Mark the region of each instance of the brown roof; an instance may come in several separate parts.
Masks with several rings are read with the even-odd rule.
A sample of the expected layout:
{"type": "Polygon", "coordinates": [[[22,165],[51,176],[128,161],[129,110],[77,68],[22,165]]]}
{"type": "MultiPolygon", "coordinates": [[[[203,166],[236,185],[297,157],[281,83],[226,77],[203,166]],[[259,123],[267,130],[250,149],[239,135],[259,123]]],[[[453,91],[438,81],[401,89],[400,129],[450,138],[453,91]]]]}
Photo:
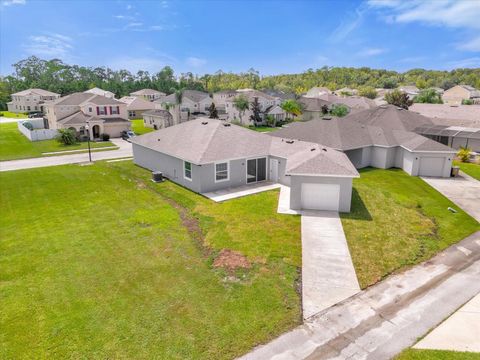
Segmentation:
{"type": "Polygon", "coordinates": [[[151,89],[143,89],[130,93],[130,95],[135,96],[133,95],[139,96],[148,95],[152,95],[156,94],[160,95],[164,95],[166,94],[157,90],[151,89]]]}
{"type": "Polygon", "coordinates": [[[120,97],[119,101],[124,103],[127,104],[127,110],[146,110],[155,109],[155,104],[149,101],[147,101],[140,97],[132,96],[125,96],[121,98],[120,97]]]}
{"type": "Polygon", "coordinates": [[[104,97],[106,96],[97,95],[90,93],[81,92],[77,92],[58,99],[53,102],[56,105],[74,105],[79,106],[87,102],[90,102],[96,105],[119,105],[124,103],[112,98],[104,97]]]}

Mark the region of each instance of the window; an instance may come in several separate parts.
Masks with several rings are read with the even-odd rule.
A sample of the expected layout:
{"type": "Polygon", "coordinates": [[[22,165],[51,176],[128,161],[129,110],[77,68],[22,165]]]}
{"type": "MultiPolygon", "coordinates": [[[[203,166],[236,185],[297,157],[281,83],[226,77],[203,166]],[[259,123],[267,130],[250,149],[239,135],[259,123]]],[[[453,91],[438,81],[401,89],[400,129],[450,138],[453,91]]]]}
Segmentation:
{"type": "MultiPolygon", "coordinates": [[[[110,107],[110,114],[119,114],[119,107],[117,106],[112,106],[114,107],[110,107]]],[[[132,116],[135,116],[135,112],[133,112],[134,115],[132,116]]]]}
{"type": "Polygon", "coordinates": [[[97,114],[100,115],[106,115],[106,107],[97,107],[97,114]]]}
{"type": "Polygon", "coordinates": [[[228,161],[223,163],[216,163],[215,166],[215,182],[228,181],[229,179],[229,165],[228,161]]]}
{"type": "Polygon", "coordinates": [[[184,161],[184,178],[188,180],[192,180],[192,166],[190,162],[184,161]]]}
{"type": "Polygon", "coordinates": [[[29,105],[28,107],[27,105],[27,110],[30,111],[31,110],[29,105]]]}
{"type": "Polygon", "coordinates": [[[91,114],[92,111],[92,107],[89,107],[88,110],[91,114]]]}
{"type": "Polygon", "coordinates": [[[135,117],[136,115],[135,111],[129,111],[129,117],[135,117]]]}

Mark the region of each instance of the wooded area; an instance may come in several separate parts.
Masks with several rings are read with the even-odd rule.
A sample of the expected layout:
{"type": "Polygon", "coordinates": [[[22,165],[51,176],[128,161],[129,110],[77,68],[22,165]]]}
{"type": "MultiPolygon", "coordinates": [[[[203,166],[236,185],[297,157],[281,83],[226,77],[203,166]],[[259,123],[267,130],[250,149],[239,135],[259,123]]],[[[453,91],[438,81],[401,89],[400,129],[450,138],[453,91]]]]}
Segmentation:
{"type": "Polygon", "coordinates": [[[318,69],[309,69],[303,73],[268,76],[262,76],[254,68],[238,74],[224,72],[220,70],[215,73],[199,76],[189,72],[176,75],[171,67],[167,66],[153,75],[146,71],[139,71],[134,74],[127,70],[114,70],[104,67],[88,67],[66,64],[59,59],[45,60],[32,56],[14,64],[14,74],[0,78],[0,109],[6,109],[6,102],[10,101],[10,94],[29,88],[40,88],[65,95],[74,92],[87,90],[95,86],[115,93],[118,98],[143,88],[153,88],[168,94],[180,89],[195,89],[212,93],[217,91],[242,88],[271,89],[299,94],[314,86],[325,86],[332,90],[344,87],[357,88],[363,86],[369,86],[377,88],[394,88],[400,85],[415,85],[419,88],[439,87],[447,89],[457,84],[468,84],[480,89],[480,68],[470,69],[457,69],[448,71],[413,69],[403,73],[389,70],[365,68],[325,67],[318,69]]]}

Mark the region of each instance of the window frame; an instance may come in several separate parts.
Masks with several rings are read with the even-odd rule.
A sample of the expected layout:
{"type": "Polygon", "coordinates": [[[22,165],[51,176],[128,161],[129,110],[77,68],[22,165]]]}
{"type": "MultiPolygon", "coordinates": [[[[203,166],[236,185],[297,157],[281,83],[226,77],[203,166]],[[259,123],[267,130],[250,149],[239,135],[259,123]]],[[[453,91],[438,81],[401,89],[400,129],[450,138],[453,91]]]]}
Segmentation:
{"type": "Polygon", "coordinates": [[[220,161],[214,163],[214,179],[215,183],[223,182],[231,180],[230,179],[230,161],[220,161]],[[224,179],[217,180],[217,174],[219,171],[217,171],[217,165],[221,165],[219,164],[225,164],[227,165],[227,169],[225,170],[220,170],[221,173],[226,171],[227,175],[228,176],[224,179]]]}
{"type": "Polygon", "coordinates": [[[184,160],[183,163],[183,175],[184,179],[189,180],[187,181],[192,181],[192,172],[193,166],[192,168],[192,163],[184,160]],[[190,173],[190,177],[187,177],[187,171],[191,172],[190,173]],[[186,166],[188,164],[190,165],[190,169],[187,169],[186,166]]]}

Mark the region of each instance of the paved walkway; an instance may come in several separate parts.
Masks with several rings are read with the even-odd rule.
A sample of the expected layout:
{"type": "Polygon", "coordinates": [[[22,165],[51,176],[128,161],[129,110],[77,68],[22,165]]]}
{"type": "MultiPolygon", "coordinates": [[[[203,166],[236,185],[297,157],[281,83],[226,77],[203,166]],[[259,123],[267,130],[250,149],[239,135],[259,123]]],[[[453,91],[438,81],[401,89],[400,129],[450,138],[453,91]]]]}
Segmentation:
{"type": "MultiPolygon", "coordinates": [[[[88,162],[89,158],[88,152],[84,153],[69,155],[53,156],[18,160],[6,161],[0,162],[0,171],[8,171],[32,168],[44,167],[61,165],[88,162]]],[[[96,152],[92,152],[92,161],[114,159],[128,157],[132,157],[132,145],[128,142],[121,139],[111,139],[110,141],[120,148],[116,150],[96,152]]]]}
{"type": "Polygon", "coordinates": [[[22,121],[27,120],[31,120],[28,118],[16,118],[0,117],[0,123],[9,123],[22,121]]]}
{"type": "Polygon", "coordinates": [[[216,202],[220,202],[241,197],[262,192],[280,188],[280,184],[269,182],[262,182],[257,184],[252,184],[236,187],[224,189],[212,192],[204,193],[202,195],[207,197],[216,202]]]}
{"type": "Polygon", "coordinates": [[[442,252],[430,260],[403,273],[392,276],[381,282],[307,320],[303,325],[258,348],[240,359],[246,360],[285,359],[372,359],[377,360],[390,359],[404,349],[411,346],[430,329],[436,326],[457,309],[480,291],[480,231],[442,252]],[[468,252],[460,251],[458,247],[466,248],[468,252]]]}
{"type": "Polygon", "coordinates": [[[475,352],[480,352],[480,293],[466,304],[414,346],[417,349],[430,349],[475,352]]]}
{"type": "Polygon", "coordinates": [[[464,173],[462,171],[458,177],[450,178],[440,178],[422,177],[422,179],[457,205],[473,217],[480,222],[480,182],[464,173]]]}
{"type": "Polygon", "coordinates": [[[360,289],[341,222],[338,212],[330,211],[304,211],[301,218],[302,253],[302,295],[303,317],[307,319],[323,310],[328,308],[358,293],[360,289]]]}

